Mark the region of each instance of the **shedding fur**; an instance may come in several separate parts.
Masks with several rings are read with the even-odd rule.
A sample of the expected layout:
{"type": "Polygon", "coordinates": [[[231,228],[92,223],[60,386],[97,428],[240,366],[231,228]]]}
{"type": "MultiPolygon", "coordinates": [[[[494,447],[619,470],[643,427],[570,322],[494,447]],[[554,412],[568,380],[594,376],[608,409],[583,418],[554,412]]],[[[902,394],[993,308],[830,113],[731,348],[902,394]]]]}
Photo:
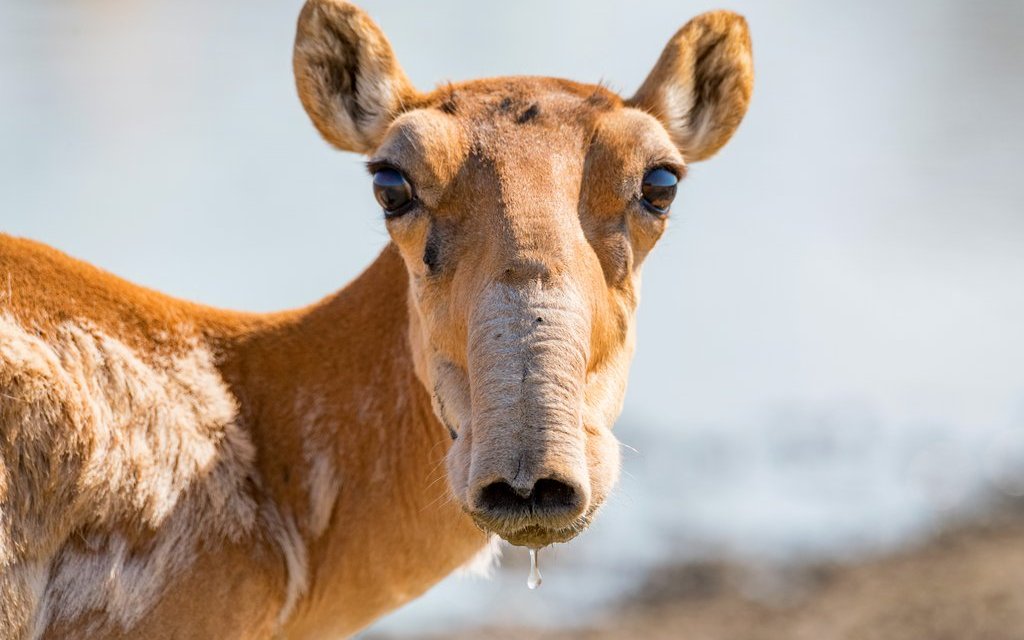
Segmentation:
{"type": "Polygon", "coordinates": [[[209,352],[198,345],[154,363],[146,362],[125,344],[87,324],[63,323],[49,341],[25,330],[8,315],[0,316],[0,445],[2,453],[0,472],[0,560],[3,564],[0,593],[6,612],[20,608],[6,601],[17,597],[37,610],[32,623],[36,628],[101,610],[121,629],[129,629],[155,602],[165,584],[193,561],[198,541],[210,535],[238,542],[254,530],[257,506],[247,486],[253,475],[254,446],[236,423],[237,406],[215,367],[209,352]],[[48,578],[45,591],[38,587],[41,566],[47,567],[48,578]],[[143,533],[149,540],[133,545],[128,539],[143,533]]]}

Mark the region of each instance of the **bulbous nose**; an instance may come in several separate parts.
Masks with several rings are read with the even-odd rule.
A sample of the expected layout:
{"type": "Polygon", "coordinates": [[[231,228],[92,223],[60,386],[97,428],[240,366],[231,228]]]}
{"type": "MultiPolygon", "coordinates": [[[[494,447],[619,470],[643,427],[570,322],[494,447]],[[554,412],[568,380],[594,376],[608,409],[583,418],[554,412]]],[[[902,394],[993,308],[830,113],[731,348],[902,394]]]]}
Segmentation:
{"type": "Polygon", "coordinates": [[[514,485],[503,479],[488,483],[479,489],[475,502],[478,514],[490,520],[505,521],[514,521],[520,524],[534,523],[548,525],[557,525],[570,522],[583,513],[586,506],[586,495],[580,486],[573,482],[550,477],[543,477],[530,484],[520,484],[514,485]]]}

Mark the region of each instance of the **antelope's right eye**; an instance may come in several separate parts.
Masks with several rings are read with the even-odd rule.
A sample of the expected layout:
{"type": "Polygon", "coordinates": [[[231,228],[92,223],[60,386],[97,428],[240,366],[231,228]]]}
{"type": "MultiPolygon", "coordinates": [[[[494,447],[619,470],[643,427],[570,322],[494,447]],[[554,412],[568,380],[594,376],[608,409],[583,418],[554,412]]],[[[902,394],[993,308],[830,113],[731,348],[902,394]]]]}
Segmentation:
{"type": "Polygon", "coordinates": [[[402,173],[392,168],[381,168],[373,173],[373,189],[376,200],[384,210],[386,217],[400,216],[408,210],[414,202],[415,198],[412,186],[402,173]]]}

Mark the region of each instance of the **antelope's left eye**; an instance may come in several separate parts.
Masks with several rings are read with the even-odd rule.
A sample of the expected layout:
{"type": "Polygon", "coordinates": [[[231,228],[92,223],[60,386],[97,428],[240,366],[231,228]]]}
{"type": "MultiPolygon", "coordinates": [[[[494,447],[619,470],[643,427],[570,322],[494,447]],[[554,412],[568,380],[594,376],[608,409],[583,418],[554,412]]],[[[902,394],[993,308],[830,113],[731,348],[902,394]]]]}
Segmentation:
{"type": "Polygon", "coordinates": [[[398,216],[406,212],[415,199],[412,186],[402,173],[392,168],[381,168],[373,173],[373,190],[376,199],[383,209],[388,217],[398,216]]]}
{"type": "Polygon", "coordinates": [[[666,214],[675,197],[679,180],[677,175],[665,168],[661,167],[649,170],[645,175],[642,184],[642,201],[645,207],[652,212],[661,215],[666,214]]]}

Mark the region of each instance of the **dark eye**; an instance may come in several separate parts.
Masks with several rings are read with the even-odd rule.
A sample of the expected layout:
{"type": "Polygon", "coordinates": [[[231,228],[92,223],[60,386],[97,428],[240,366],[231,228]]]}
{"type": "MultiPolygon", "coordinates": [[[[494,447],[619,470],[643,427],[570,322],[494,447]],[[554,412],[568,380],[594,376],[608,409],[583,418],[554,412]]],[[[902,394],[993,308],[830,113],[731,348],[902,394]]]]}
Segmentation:
{"type": "Polygon", "coordinates": [[[381,168],[373,173],[373,188],[375,197],[387,216],[398,216],[405,212],[415,200],[412,186],[399,170],[391,168],[381,168]]]}
{"type": "Polygon", "coordinates": [[[668,169],[659,167],[650,170],[645,174],[642,184],[642,198],[644,206],[654,213],[661,215],[666,214],[676,194],[678,182],[678,177],[668,169]]]}

